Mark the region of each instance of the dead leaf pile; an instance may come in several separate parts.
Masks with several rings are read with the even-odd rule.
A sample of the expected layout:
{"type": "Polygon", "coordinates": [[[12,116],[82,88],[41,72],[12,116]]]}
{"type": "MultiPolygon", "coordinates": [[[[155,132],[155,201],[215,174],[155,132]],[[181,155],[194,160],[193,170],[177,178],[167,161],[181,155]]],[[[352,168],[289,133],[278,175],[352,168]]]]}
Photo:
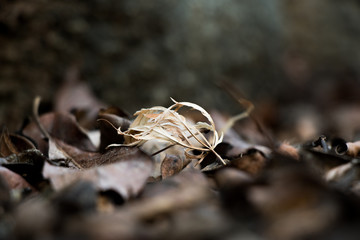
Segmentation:
{"type": "Polygon", "coordinates": [[[56,112],[41,112],[41,104],[38,98],[34,102],[33,114],[23,127],[14,133],[3,127],[0,138],[0,239],[221,239],[357,239],[360,234],[360,173],[359,138],[352,141],[331,136],[319,135],[296,144],[280,141],[261,124],[261,118],[251,111],[254,105],[237,95],[241,104],[247,103],[246,112],[231,118],[218,110],[209,112],[194,103],[176,101],[168,108],[158,106],[139,110],[132,119],[118,107],[106,107],[75,79],[67,82],[56,95],[56,112]],[[91,104],[71,104],[68,98],[78,98],[91,104]]]}

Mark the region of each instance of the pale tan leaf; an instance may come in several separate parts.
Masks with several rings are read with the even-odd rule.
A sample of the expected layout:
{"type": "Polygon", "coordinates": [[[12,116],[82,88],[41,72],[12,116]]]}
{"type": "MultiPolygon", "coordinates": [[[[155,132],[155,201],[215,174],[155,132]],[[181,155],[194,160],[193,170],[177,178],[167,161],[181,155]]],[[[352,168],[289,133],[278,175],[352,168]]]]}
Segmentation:
{"type": "MultiPolygon", "coordinates": [[[[116,144],[112,144],[107,147],[118,146],[141,146],[146,142],[152,140],[156,140],[170,144],[182,146],[186,150],[196,150],[201,152],[201,154],[193,157],[202,160],[208,152],[213,152],[225,165],[225,161],[216,153],[214,149],[222,140],[223,134],[219,134],[216,130],[214,122],[209,113],[201,107],[193,103],[187,102],[177,102],[173,99],[174,104],[167,108],[159,106],[157,106],[147,109],[141,109],[134,114],[136,117],[133,122],[126,131],[121,131],[121,128],[117,129],[118,134],[123,135],[125,140],[123,145],[116,144]],[[177,112],[181,107],[186,107],[199,112],[203,115],[207,122],[197,122],[195,123],[177,112]],[[208,138],[204,134],[204,129],[207,133],[208,138]]],[[[189,151],[185,151],[187,156],[191,155],[189,151]]]]}

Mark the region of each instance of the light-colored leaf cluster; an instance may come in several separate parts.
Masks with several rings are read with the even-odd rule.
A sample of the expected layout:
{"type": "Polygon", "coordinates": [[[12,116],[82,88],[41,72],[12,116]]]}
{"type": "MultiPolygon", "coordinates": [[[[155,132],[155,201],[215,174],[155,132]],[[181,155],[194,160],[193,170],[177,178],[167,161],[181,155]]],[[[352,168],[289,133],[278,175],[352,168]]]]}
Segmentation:
{"type": "MultiPolygon", "coordinates": [[[[172,99],[174,104],[167,108],[159,106],[140,110],[135,113],[136,118],[126,131],[121,131],[119,127],[117,130],[118,134],[124,135],[125,141],[124,146],[140,146],[150,140],[155,140],[167,142],[171,145],[178,145],[184,147],[187,157],[199,159],[199,164],[209,152],[213,152],[225,165],[225,161],[214,150],[217,145],[222,142],[223,134],[220,134],[216,131],[214,121],[208,112],[198,105],[188,102],[177,102],[172,99]],[[178,113],[178,110],[183,107],[187,107],[199,112],[204,116],[207,122],[198,122],[194,123],[182,115],[178,113]],[[192,150],[196,150],[200,152],[199,156],[191,154],[192,150]],[[203,134],[207,131],[208,138],[203,134]]],[[[119,146],[119,144],[112,144],[108,146],[119,146]]]]}

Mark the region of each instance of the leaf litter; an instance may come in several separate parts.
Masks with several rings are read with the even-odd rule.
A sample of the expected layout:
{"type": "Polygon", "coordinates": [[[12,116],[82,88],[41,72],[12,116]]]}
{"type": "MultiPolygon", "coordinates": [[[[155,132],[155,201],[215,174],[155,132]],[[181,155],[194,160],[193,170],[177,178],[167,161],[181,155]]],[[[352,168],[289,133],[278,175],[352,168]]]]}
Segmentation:
{"type": "Polygon", "coordinates": [[[0,239],[67,239],[72,238],[93,239],[299,239],[355,239],[360,233],[357,226],[360,222],[360,202],[359,139],[344,139],[330,134],[314,136],[306,141],[294,142],[279,140],[260,122],[261,115],[255,112],[254,104],[247,100],[229,83],[224,83],[224,88],[245,110],[236,116],[230,117],[218,110],[209,111],[194,103],[171,100],[173,104],[168,107],[159,106],[141,109],[135,113],[133,121],[122,109],[110,107],[95,98],[86,86],[77,81],[76,69],[70,69],[66,83],[56,95],[56,111],[38,114],[40,99],[36,97],[30,122],[17,132],[9,132],[4,126],[0,139],[0,239]],[[69,97],[83,101],[72,106],[69,97]]]}

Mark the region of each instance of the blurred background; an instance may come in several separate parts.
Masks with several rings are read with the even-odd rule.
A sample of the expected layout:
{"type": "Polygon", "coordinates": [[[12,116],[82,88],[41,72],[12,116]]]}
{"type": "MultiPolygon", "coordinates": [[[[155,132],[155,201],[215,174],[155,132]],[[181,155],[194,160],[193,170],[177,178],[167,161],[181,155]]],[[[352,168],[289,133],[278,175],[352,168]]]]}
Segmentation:
{"type": "Polygon", "coordinates": [[[286,130],[298,126],[300,136],[304,127],[311,127],[317,131],[333,128],[347,137],[354,137],[354,131],[349,130],[347,135],[337,129],[338,122],[332,112],[339,109],[350,108],[351,118],[359,123],[353,129],[360,129],[359,103],[360,99],[360,0],[304,0],[300,1],[290,0],[152,0],[81,0],[66,1],[54,0],[18,0],[8,1],[0,0],[0,122],[12,129],[19,129],[23,119],[30,114],[34,96],[41,95],[50,108],[54,103],[54,95],[63,84],[69,69],[77,68],[81,80],[87,83],[96,96],[107,104],[116,105],[131,113],[142,107],[157,105],[169,106],[171,96],[177,100],[194,102],[208,109],[216,109],[231,115],[244,110],[218,84],[223,81],[229,82],[256,105],[256,112],[269,128],[286,130]],[[323,120],[330,121],[335,118],[332,126],[321,128],[323,120]]]}

